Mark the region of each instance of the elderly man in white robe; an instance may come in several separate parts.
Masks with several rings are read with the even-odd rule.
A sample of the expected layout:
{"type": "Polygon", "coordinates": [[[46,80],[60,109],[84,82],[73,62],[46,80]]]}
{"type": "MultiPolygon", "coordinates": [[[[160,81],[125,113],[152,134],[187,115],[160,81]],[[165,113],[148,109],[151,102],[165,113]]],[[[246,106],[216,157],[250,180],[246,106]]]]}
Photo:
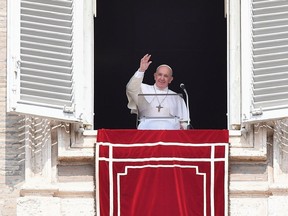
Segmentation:
{"type": "Polygon", "coordinates": [[[172,69],[167,65],[160,65],[154,74],[154,78],[155,82],[154,85],[149,85],[142,83],[145,72],[153,61],[150,61],[151,55],[147,54],[140,60],[140,66],[128,83],[126,87],[126,92],[128,100],[128,108],[131,109],[131,113],[137,114],[139,122],[137,128],[147,130],[172,130],[187,129],[188,118],[189,118],[186,104],[182,97],[181,97],[173,91],[168,88],[168,85],[172,82],[173,78],[172,69]]]}

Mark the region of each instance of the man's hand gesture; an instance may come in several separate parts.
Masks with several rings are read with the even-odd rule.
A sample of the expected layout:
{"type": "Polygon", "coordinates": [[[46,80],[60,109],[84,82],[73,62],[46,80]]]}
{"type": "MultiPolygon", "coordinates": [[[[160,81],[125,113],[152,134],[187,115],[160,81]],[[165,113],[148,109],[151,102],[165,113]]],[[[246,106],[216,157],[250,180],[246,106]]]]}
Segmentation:
{"type": "Polygon", "coordinates": [[[151,61],[149,61],[151,56],[152,55],[147,54],[141,59],[140,64],[139,72],[140,70],[140,72],[144,72],[148,69],[149,65],[153,62],[151,61]]]}

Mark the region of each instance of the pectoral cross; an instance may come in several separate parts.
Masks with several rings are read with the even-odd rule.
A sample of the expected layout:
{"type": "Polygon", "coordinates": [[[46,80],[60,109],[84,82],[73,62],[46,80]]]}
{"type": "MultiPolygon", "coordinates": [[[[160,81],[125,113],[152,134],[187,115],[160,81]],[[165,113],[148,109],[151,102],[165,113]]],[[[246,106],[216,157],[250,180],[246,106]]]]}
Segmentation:
{"type": "Polygon", "coordinates": [[[161,105],[160,103],[158,106],[155,107],[158,108],[158,112],[160,112],[160,109],[163,108],[161,105]]]}

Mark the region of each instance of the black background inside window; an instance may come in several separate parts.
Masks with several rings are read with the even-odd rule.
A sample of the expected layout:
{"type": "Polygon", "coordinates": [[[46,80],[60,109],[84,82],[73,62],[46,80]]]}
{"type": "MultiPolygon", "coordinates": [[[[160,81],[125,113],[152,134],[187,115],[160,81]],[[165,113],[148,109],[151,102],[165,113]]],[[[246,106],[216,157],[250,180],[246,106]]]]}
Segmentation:
{"type": "Polygon", "coordinates": [[[227,52],[226,19],[224,15],[224,1],[186,0],[148,0],[144,1],[126,0],[97,0],[97,15],[95,22],[95,95],[94,109],[95,113],[94,124],[95,129],[105,128],[118,129],[136,128],[136,116],[131,114],[127,106],[125,87],[130,78],[138,68],[140,60],[146,53],[151,54],[153,62],[145,74],[144,82],[150,84],[154,83],[153,77],[156,67],[162,64],[168,64],[173,68],[174,79],[169,88],[182,94],[183,90],[179,87],[180,83],[184,83],[189,95],[191,123],[195,129],[216,129],[227,128],[227,52]]]}

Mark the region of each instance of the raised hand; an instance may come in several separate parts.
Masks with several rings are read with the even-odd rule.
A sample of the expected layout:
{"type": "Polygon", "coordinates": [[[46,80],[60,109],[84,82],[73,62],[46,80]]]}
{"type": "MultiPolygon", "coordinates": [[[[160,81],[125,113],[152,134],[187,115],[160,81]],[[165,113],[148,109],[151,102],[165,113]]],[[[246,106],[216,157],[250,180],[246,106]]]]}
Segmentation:
{"type": "Polygon", "coordinates": [[[141,59],[140,64],[139,72],[140,70],[140,72],[144,72],[148,69],[149,65],[153,62],[151,61],[149,61],[151,56],[152,55],[147,54],[141,59]]]}

